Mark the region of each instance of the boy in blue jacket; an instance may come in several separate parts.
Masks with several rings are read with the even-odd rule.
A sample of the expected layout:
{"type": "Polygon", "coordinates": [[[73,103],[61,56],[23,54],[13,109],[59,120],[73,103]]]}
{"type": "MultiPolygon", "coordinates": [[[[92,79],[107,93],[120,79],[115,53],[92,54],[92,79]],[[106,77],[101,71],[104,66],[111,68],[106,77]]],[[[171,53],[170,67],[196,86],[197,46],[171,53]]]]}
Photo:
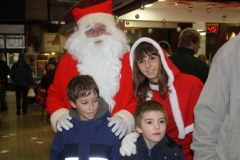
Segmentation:
{"type": "Polygon", "coordinates": [[[108,127],[108,122],[107,117],[110,117],[109,107],[105,101],[99,95],[99,89],[96,83],[92,77],[88,75],[78,75],[73,78],[69,83],[67,87],[67,92],[70,105],[71,104],[72,108],[68,114],[73,118],[69,118],[70,122],[73,123],[73,128],[69,130],[64,130],[61,132],[57,132],[52,144],[50,151],[50,160],[64,160],[68,158],[76,159],[81,160],[88,160],[94,158],[99,158],[111,160],[118,160],[120,156],[119,150],[120,146],[120,141],[118,137],[112,132],[110,127],[108,127]]]}
{"type": "MultiPolygon", "coordinates": [[[[136,140],[136,146],[132,146],[137,148],[137,153],[130,156],[130,157],[126,156],[122,156],[119,160],[161,160],[165,159],[174,160],[186,160],[180,148],[172,138],[165,134],[166,132],[168,121],[168,117],[165,108],[159,103],[153,100],[149,100],[141,103],[137,107],[134,115],[135,123],[135,128],[138,133],[142,135],[136,140]]],[[[136,134],[136,132],[133,133],[136,134]]]]}

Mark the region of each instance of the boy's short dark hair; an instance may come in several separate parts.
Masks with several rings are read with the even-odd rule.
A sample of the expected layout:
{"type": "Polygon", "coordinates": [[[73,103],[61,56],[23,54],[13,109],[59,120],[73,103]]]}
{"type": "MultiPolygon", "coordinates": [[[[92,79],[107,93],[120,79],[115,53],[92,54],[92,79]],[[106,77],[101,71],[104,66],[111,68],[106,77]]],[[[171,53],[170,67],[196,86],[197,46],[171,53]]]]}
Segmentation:
{"type": "Polygon", "coordinates": [[[89,75],[79,75],[74,77],[73,77],[69,83],[67,87],[67,91],[68,99],[74,102],[80,97],[85,97],[91,94],[91,90],[92,91],[99,96],[99,89],[96,83],[93,78],[89,75]]]}
{"type": "Polygon", "coordinates": [[[163,113],[165,115],[166,123],[167,125],[168,123],[168,117],[165,109],[159,102],[152,100],[148,100],[150,101],[146,101],[138,104],[137,106],[134,114],[135,126],[137,126],[141,128],[141,123],[142,115],[147,112],[155,111],[159,111],[163,113]]]}

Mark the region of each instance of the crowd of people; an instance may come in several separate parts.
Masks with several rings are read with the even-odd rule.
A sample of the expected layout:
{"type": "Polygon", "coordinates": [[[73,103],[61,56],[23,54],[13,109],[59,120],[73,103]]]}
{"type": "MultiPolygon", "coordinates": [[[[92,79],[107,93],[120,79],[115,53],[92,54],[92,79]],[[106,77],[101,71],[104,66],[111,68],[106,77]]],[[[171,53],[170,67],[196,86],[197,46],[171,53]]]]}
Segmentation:
{"type": "MultiPolygon", "coordinates": [[[[239,115],[239,85],[237,81],[240,77],[239,67],[240,36],[231,39],[219,49],[213,59],[210,71],[210,63],[203,54],[204,61],[195,56],[199,50],[201,36],[199,32],[192,28],[186,28],[180,32],[177,51],[173,53],[171,46],[167,41],[158,42],[148,37],[139,38],[130,48],[128,41],[123,31],[115,24],[115,20],[112,14],[112,0],[107,1],[85,8],[74,8],[72,13],[77,25],[77,29],[67,40],[65,46],[67,50],[58,64],[49,63],[46,68],[47,74],[43,76],[40,86],[47,91],[46,105],[52,127],[56,134],[50,150],[50,160],[72,158],[88,159],[94,157],[117,160],[166,159],[181,159],[194,160],[207,159],[232,160],[239,159],[237,148],[240,140],[239,127],[240,122],[239,115]]],[[[30,86],[34,83],[30,67],[23,59],[23,55],[19,53],[19,59],[10,70],[5,67],[5,74],[2,70],[4,65],[1,61],[1,77],[0,81],[1,111],[8,110],[4,102],[4,79],[9,74],[15,85],[17,108],[17,115],[20,115],[21,107],[23,114],[27,113],[26,97],[30,86]]]]}

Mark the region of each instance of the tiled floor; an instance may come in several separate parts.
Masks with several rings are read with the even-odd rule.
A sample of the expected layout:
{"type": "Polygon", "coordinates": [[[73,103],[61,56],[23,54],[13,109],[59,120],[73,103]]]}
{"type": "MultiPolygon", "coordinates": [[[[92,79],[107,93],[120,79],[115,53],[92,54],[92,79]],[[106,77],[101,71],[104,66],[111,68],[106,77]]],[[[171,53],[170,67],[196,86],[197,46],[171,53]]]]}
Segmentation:
{"type": "Polygon", "coordinates": [[[17,116],[16,113],[15,97],[14,92],[7,92],[8,111],[0,112],[1,119],[0,136],[0,160],[48,160],[50,153],[50,146],[55,134],[50,125],[47,121],[46,112],[42,118],[42,110],[41,106],[37,105],[28,105],[28,113],[17,116]]]}

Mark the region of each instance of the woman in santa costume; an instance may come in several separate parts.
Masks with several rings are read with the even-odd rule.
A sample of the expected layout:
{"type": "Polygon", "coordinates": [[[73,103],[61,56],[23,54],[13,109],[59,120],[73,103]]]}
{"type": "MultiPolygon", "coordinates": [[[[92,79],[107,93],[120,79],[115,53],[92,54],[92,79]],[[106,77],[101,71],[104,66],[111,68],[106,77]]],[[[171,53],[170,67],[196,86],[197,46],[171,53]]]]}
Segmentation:
{"type": "Polygon", "coordinates": [[[108,104],[112,116],[109,120],[109,127],[113,125],[112,131],[121,138],[127,133],[133,132],[134,122],[132,114],[135,110],[136,102],[133,96],[133,90],[131,80],[132,71],[129,62],[129,51],[130,49],[124,34],[120,29],[116,27],[114,17],[112,14],[112,1],[108,1],[82,9],[78,8],[73,9],[72,13],[77,24],[78,28],[66,42],[65,47],[68,51],[62,58],[58,65],[53,82],[48,91],[48,95],[46,103],[47,105],[47,112],[51,115],[50,119],[52,126],[55,131],[62,131],[62,127],[68,130],[72,125],[69,121],[70,118],[69,113],[70,105],[67,97],[67,93],[66,89],[69,82],[75,75],[84,74],[91,75],[98,84],[100,91],[100,96],[103,97],[108,104]]]}
{"type": "MultiPolygon", "coordinates": [[[[197,101],[203,86],[203,83],[197,78],[191,75],[185,74],[180,72],[176,66],[169,60],[157,42],[149,38],[141,38],[135,42],[131,49],[130,56],[130,62],[133,72],[133,79],[134,95],[139,98],[139,101],[152,100],[160,102],[165,108],[167,112],[169,119],[168,127],[166,133],[178,144],[182,145],[182,150],[187,160],[193,159],[191,150],[190,149],[190,145],[192,141],[192,134],[194,125],[193,110],[197,101]]],[[[128,135],[123,139],[122,146],[120,150],[122,155],[129,155],[136,152],[136,146],[131,142],[135,141],[138,136],[139,135],[135,132],[128,135]]]]}

